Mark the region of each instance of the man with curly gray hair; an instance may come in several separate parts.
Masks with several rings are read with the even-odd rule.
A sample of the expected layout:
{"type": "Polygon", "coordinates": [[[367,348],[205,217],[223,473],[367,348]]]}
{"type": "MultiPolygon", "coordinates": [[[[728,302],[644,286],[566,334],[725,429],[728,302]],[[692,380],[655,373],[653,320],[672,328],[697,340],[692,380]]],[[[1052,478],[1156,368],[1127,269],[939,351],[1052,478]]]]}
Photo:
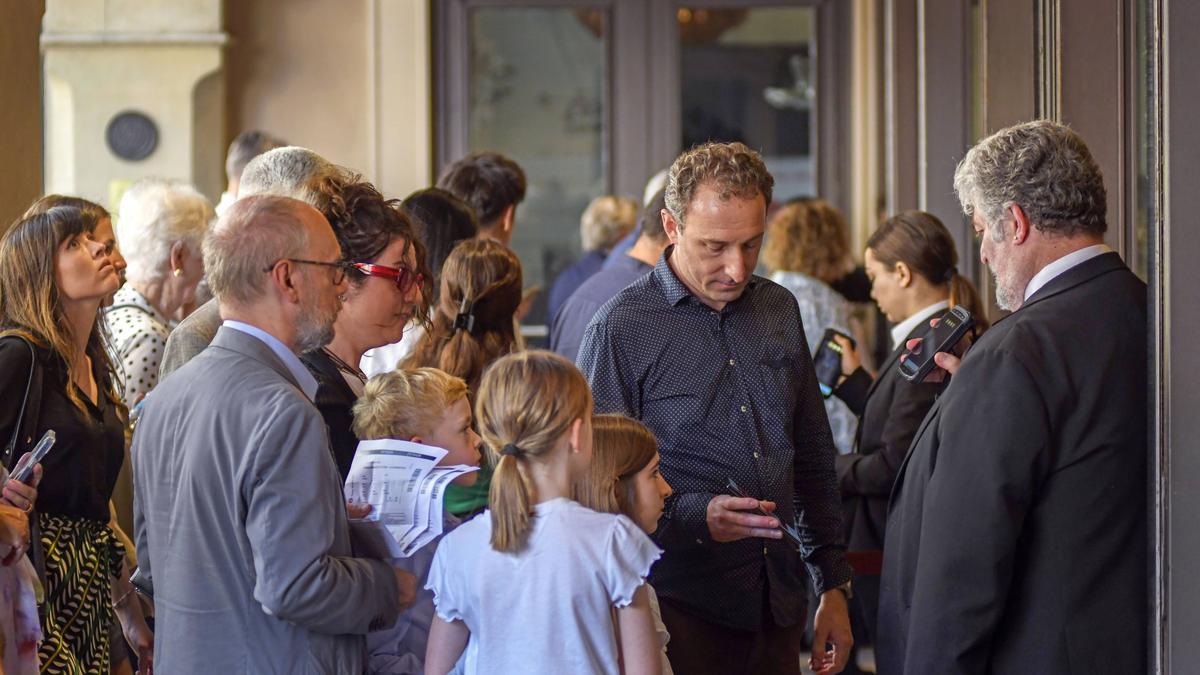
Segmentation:
{"type": "Polygon", "coordinates": [[[759,154],[740,143],[705,143],[682,154],[671,167],[660,219],[671,243],[652,271],[625,288],[599,310],[585,331],[577,362],[592,386],[597,412],[619,412],[643,421],[659,440],[662,473],[673,489],[654,537],[665,552],[650,576],[669,633],[668,657],[675,672],[799,675],[800,642],[806,614],[805,572],[821,598],[815,621],[812,666],[824,675],[842,671],[852,646],[847,607],[851,574],[841,542],[840,500],[833,461],[836,453],[807,342],[803,326],[795,296],[779,285],[754,275],[774,183],[759,154]]]}
{"type": "Polygon", "coordinates": [[[1145,671],[1147,542],[1146,467],[1146,287],[1104,243],[1106,198],[1101,172],[1080,135],[1056,121],[1038,121],[1003,129],[972,147],[955,172],[955,188],[981,239],[980,256],[996,278],[998,304],[1014,313],[997,322],[960,360],[943,352],[936,362],[955,375],[917,433],[892,491],[884,556],[877,652],[879,673],[1081,673],[1145,671]]]}

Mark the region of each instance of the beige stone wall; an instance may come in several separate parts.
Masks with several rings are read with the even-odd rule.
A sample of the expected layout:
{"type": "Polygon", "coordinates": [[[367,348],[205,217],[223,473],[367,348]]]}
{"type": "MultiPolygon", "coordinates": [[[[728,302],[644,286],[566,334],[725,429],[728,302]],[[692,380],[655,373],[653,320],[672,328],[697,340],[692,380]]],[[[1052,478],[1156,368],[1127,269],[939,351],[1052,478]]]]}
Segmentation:
{"type": "Polygon", "coordinates": [[[401,197],[430,183],[432,159],[430,58],[430,12],[427,0],[230,0],[225,3],[225,28],[231,39],[226,55],[227,109],[225,142],[244,129],[258,128],[275,134],[294,144],[306,146],[339,163],[359,171],[389,196],[401,197]]]}
{"type": "Polygon", "coordinates": [[[213,150],[223,139],[224,82],[221,69],[225,37],[221,30],[221,0],[49,0],[42,29],[46,110],[46,191],[79,195],[113,207],[127,184],[150,175],[188,180],[213,199],[224,188],[221,167],[223,149],[213,150]],[[158,148],[146,159],[129,162],[112,153],[105,140],[105,130],[115,114],[129,110],[145,113],[158,125],[158,148]]]}
{"type": "Polygon", "coordinates": [[[42,94],[38,38],[45,0],[14,0],[6,3],[0,26],[0,104],[0,164],[8,169],[0,185],[0,232],[7,228],[40,193],[42,184],[42,94]]]}

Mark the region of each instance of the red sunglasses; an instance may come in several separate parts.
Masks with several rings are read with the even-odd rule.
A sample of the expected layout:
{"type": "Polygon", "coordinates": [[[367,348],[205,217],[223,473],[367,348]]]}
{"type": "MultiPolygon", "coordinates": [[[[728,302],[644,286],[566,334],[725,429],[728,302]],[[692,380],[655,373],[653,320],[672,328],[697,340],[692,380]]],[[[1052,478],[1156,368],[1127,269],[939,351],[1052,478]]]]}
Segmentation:
{"type": "Polygon", "coordinates": [[[424,282],[423,274],[404,267],[396,268],[371,263],[351,262],[350,266],[365,275],[393,280],[395,284],[402,293],[407,293],[414,285],[419,286],[424,282]]]}

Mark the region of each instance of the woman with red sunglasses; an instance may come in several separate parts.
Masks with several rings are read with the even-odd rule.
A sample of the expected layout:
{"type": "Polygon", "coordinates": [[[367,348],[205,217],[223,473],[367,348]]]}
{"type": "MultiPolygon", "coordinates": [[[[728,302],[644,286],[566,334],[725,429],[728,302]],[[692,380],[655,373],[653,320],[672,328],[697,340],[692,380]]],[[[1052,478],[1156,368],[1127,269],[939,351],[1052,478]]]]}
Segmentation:
{"type": "Polygon", "coordinates": [[[326,347],[300,356],[319,383],[315,401],[329,428],[332,451],[343,481],[348,473],[358,442],[352,430],[352,407],[362,392],[367,378],[357,365],[366,350],[399,341],[410,320],[427,321],[430,292],[429,275],[424,268],[424,250],[398,200],[386,200],[371,183],[354,180],[340,186],[325,213],[339,241],[344,261],[334,273],[339,278],[343,273],[349,282],[334,328],[334,335],[326,347]]]}

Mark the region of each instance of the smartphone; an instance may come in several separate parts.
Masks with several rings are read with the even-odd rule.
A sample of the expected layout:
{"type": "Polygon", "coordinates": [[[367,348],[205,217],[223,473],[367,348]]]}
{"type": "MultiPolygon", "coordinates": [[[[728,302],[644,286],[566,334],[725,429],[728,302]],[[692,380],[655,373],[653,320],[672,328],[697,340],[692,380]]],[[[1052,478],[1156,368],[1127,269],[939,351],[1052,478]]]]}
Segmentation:
{"type": "Polygon", "coordinates": [[[973,319],[969,311],[961,305],[957,305],[940,318],[939,322],[925,333],[920,342],[914,349],[905,351],[900,360],[898,367],[902,376],[909,381],[920,382],[935,368],[934,355],[939,352],[950,352],[953,348],[973,326],[973,319]]]}
{"type": "Polygon", "coordinates": [[[56,441],[56,435],[54,430],[47,430],[43,436],[30,454],[21,458],[9,478],[27,484],[32,475],[34,466],[42,460],[56,441]]]}
{"type": "MultiPolygon", "coordinates": [[[[780,523],[781,530],[786,538],[799,550],[802,548],[802,541],[800,537],[798,525],[789,525],[783,522],[776,514],[767,512],[760,507],[755,507],[755,512],[759,515],[766,516],[774,519],[780,523]]],[[[731,495],[736,497],[747,498],[751,498],[750,495],[740,488],[733,478],[727,478],[727,486],[731,495]]]]}
{"type": "Polygon", "coordinates": [[[848,336],[832,328],[827,328],[818,346],[814,359],[815,370],[821,393],[824,398],[830,398],[842,374],[842,347],[834,340],[834,336],[840,336],[850,341],[852,348],[855,344],[854,340],[848,336]]]}

